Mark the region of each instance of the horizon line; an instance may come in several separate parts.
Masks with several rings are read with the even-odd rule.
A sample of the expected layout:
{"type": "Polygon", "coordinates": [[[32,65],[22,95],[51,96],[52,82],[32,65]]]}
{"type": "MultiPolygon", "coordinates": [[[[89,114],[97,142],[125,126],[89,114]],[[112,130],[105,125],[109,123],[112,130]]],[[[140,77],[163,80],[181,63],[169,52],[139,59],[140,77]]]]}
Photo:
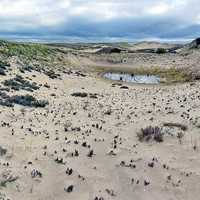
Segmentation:
{"type": "Polygon", "coordinates": [[[0,36],[0,40],[4,40],[12,42],[16,42],[33,43],[130,43],[149,42],[169,43],[185,43],[193,41],[196,38],[154,38],[137,38],[117,37],[91,37],[85,38],[81,37],[65,36],[52,36],[54,37],[48,36],[17,36],[15,35],[11,36],[7,36],[3,35],[5,36],[0,36]]]}

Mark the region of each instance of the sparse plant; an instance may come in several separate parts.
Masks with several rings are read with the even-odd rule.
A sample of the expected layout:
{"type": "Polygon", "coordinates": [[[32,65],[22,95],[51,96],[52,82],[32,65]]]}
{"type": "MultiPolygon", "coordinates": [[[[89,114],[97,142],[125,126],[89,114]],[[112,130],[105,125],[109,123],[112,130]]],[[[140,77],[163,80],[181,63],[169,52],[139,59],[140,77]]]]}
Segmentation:
{"type": "Polygon", "coordinates": [[[88,94],[84,92],[74,92],[76,93],[72,93],[71,96],[76,97],[82,97],[83,98],[88,96],[88,94]]]}
{"type": "Polygon", "coordinates": [[[17,76],[11,79],[7,80],[6,79],[3,83],[4,85],[11,88],[11,89],[19,91],[20,89],[25,90],[32,92],[34,91],[32,90],[38,90],[39,88],[36,83],[32,83],[29,81],[25,80],[22,76],[18,75],[15,75],[17,76]]]}
{"type": "Polygon", "coordinates": [[[60,75],[55,73],[53,70],[49,70],[44,72],[48,77],[49,75],[49,78],[54,79],[59,77],[60,75]]]}
{"type": "Polygon", "coordinates": [[[153,127],[151,126],[149,126],[143,129],[142,127],[141,131],[137,134],[139,141],[143,142],[144,141],[149,142],[147,141],[154,140],[157,142],[163,142],[163,135],[162,130],[161,128],[157,126],[153,127]]]}
{"type": "Polygon", "coordinates": [[[26,94],[28,95],[16,95],[10,98],[10,102],[13,103],[25,106],[34,107],[45,107],[48,103],[48,101],[44,100],[38,100],[34,97],[30,95],[26,94]]]}
{"type": "Polygon", "coordinates": [[[182,138],[184,137],[184,133],[183,132],[179,132],[177,133],[177,137],[178,139],[180,144],[182,144],[182,138]]]}
{"type": "Polygon", "coordinates": [[[167,53],[167,50],[163,48],[158,48],[156,51],[157,54],[163,54],[167,53]]]}
{"type": "Polygon", "coordinates": [[[8,62],[2,61],[0,59],[0,75],[6,76],[4,75],[6,75],[7,67],[10,67],[10,64],[8,62]]]}
{"type": "Polygon", "coordinates": [[[0,68],[0,75],[1,75],[5,76],[6,74],[4,69],[0,68]]]}
{"type": "Polygon", "coordinates": [[[9,107],[13,107],[15,105],[13,104],[18,104],[23,106],[34,107],[46,107],[44,106],[48,105],[48,101],[46,100],[39,100],[32,96],[28,94],[24,95],[18,95],[10,96],[3,92],[0,92],[0,105],[9,107]]]}

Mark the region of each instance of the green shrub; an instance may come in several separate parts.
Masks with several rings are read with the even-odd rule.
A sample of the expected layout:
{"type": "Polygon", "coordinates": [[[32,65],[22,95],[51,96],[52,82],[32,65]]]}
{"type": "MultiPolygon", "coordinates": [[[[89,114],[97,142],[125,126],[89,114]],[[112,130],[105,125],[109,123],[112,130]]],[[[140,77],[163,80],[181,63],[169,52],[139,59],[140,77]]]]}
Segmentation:
{"type": "Polygon", "coordinates": [[[163,54],[167,53],[167,50],[163,48],[158,48],[156,51],[157,54],[163,54]]]}
{"type": "Polygon", "coordinates": [[[4,75],[5,76],[6,75],[7,67],[10,67],[10,64],[4,61],[0,61],[0,75],[4,75]]]}
{"type": "Polygon", "coordinates": [[[25,106],[34,107],[46,107],[44,106],[48,105],[48,101],[44,100],[38,100],[34,97],[30,95],[26,94],[28,95],[16,95],[10,98],[10,102],[13,103],[25,106]]]}
{"type": "Polygon", "coordinates": [[[40,107],[42,108],[49,104],[47,100],[39,100],[32,96],[28,94],[26,95],[18,95],[10,96],[5,93],[0,91],[0,105],[9,107],[13,107],[15,103],[16,104],[24,106],[33,107],[34,107],[38,108],[36,107],[40,107]]]}
{"type": "Polygon", "coordinates": [[[32,92],[34,90],[38,90],[39,88],[36,83],[32,83],[29,81],[25,80],[22,76],[18,75],[15,76],[17,77],[7,80],[6,79],[3,83],[4,85],[11,88],[12,89],[19,91],[20,89],[30,91],[32,92]]]}

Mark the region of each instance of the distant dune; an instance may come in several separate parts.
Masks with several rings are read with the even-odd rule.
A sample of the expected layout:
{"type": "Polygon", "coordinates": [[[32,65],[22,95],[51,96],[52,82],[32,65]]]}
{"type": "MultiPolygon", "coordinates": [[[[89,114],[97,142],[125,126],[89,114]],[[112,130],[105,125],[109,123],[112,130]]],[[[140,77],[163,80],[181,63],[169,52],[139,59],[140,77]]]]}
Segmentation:
{"type": "Polygon", "coordinates": [[[159,42],[150,42],[145,41],[141,42],[131,45],[130,49],[132,50],[147,49],[155,49],[162,48],[166,49],[178,47],[182,47],[184,45],[178,44],[163,43],[159,42]]]}

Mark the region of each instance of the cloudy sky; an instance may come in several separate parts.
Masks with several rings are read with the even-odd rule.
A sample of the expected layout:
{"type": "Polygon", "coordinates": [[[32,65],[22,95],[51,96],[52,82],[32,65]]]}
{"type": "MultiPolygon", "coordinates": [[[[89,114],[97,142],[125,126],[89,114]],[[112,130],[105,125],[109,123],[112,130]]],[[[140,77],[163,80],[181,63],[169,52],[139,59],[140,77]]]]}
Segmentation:
{"type": "Polygon", "coordinates": [[[194,38],[200,36],[200,4],[199,0],[0,0],[0,38],[29,38],[57,40],[68,39],[81,40],[85,41],[90,40],[112,41],[117,40],[137,40],[158,38],[159,39],[173,40],[194,38]]]}

